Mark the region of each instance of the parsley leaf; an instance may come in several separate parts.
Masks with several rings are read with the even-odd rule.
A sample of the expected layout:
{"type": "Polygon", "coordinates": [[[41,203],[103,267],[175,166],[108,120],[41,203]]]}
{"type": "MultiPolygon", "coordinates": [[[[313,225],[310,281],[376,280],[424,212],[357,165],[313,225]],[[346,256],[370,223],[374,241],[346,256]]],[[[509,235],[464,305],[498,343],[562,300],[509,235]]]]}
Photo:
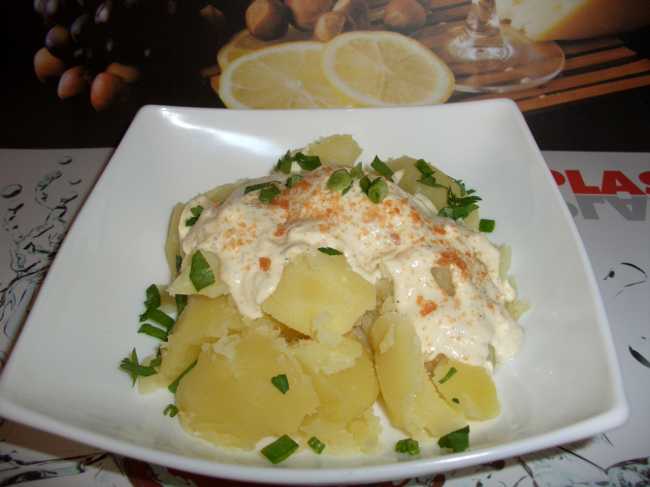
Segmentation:
{"type": "Polygon", "coordinates": [[[186,226],[193,226],[199,218],[202,213],[204,208],[200,205],[193,207],[189,210],[193,216],[185,221],[186,226]]]}
{"type": "Polygon", "coordinates": [[[480,219],[479,224],[479,230],[480,232],[489,233],[493,232],[495,228],[495,224],[496,224],[495,220],[487,219],[480,219]]]}
{"type": "Polygon", "coordinates": [[[442,448],[450,449],[454,452],[461,452],[466,450],[469,446],[469,436],[470,428],[469,425],[465,426],[465,427],[447,434],[438,439],[438,445],[442,448]]]}
{"type": "Polygon", "coordinates": [[[294,156],[294,159],[303,170],[307,171],[311,171],[321,166],[321,162],[319,156],[310,156],[306,155],[301,152],[297,152],[294,156]]]}
{"type": "Polygon", "coordinates": [[[286,180],[285,184],[287,188],[291,188],[297,183],[304,178],[303,177],[303,176],[299,174],[294,174],[290,176],[286,180]]]}
{"type": "Polygon", "coordinates": [[[420,452],[419,442],[416,440],[410,438],[406,438],[398,441],[395,445],[395,451],[399,453],[404,453],[413,456],[418,455],[420,452]]]}
{"type": "Polygon", "coordinates": [[[279,159],[276,165],[277,170],[286,174],[290,174],[292,166],[293,160],[290,151],[287,151],[284,156],[279,159]]]}
{"type": "Polygon", "coordinates": [[[168,404],[162,413],[166,416],[175,417],[178,413],[178,409],[176,405],[172,404],[168,404]]]}
{"type": "Polygon", "coordinates": [[[144,304],[146,309],[154,309],[159,307],[161,303],[161,298],[160,293],[158,288],[155,284],[151,284],[146,290],[146,298],[144,304]]]}
{"type": "Polygon", "coordinates": [[[271,378],[271,382],[282,394],[286,394],[289,389],[289,384],[287,376],[285,374],[281,374],[271,378]]]}
{"type": "Polygon", "coordinates": [[[190,279],[196,290],[198,291],[215,283],[215,276],[201,251],[196,251],[193,255],[191,260],[190,279]]]}
{"type": "Polygon", "coordinates": [[[270,204],[281,192],[273,183],[271,186],[263,188],[260,192],[259,196],[259,200],[263,203],[270,204]]]}
{"type": "Polygon", "coordinates": [[[123,359],[120,363],[119,369],[127,373],[128,373],[132,380],[132,386],[135,385],[137,377],[144,377],[154,375],[157,373],[156,369],[152,366],[144,366],[139,363],[135,347],[129,357],[123,359]]]}

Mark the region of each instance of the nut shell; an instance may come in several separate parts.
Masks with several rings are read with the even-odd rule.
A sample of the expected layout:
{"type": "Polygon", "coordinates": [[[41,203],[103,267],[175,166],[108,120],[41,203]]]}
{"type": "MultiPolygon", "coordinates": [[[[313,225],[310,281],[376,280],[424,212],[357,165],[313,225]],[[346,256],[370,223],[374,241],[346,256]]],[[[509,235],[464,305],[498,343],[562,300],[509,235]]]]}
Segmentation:
{"type": "Polygon", "coordinates": [[[318,19],[321,15],[331,10],[335,0],[284,0],[291,12],[292,22],[297,28],[308,31],[313,30],[318,19]]]}
{"type": "Polygon", "coordinates": [[[346,26],[347,18],[345,14],[341,12],[330,11],[323,14],[318,18],[314,28],[314,38],[322,42],[327,42],[346,30],[346,26]]]}
{"type": "Polygon", "coordinates": [[[332,10],[335,12],[341,12],[345,14],[352,29],[367,29],[369,26],[369,9],[367,0],[338,0],[335,4],[332,10]]]}
{"type": "Polygon", "coordinates": [[[250,33],[255,37],[262,40],[270,40],[277,39],[285,35],[288,29],[289,21],[287,8],[278,0],[254,0],[247,9],[245,15],[246,25],[250,33]]]}
{"type": "Polygon", "coordinates": [[[383,21],[385,25],[395,30],[406,31],[410,31],[415,30],[421,27],[426,23],[427,13],[424,7],[416,0],[391,0],[387,5],[384,11],[383,21]]]}

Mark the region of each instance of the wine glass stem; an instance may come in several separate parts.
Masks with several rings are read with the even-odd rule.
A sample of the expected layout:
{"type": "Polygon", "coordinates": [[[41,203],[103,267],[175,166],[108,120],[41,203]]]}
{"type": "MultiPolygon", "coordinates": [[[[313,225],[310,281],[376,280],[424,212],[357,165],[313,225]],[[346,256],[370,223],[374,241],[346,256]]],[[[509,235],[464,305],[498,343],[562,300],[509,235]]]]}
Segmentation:
{"type": "Polygon", "coordinates": [[[497,16],[495,0],[472,0],[472,4],[465,22],[466,30],[468,35],[481,40],[482,45],[489,45],[496,47],[503,45],[498,16],[497,16]]]}

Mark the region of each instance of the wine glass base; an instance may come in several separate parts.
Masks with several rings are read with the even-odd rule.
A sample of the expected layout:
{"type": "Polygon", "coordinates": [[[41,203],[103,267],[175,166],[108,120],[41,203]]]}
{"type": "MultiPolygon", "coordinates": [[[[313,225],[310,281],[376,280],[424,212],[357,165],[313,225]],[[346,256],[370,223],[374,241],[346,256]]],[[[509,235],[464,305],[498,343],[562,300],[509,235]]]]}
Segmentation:
{"type": "Polygon", "coordinates": [[[437,36],[433,50],[448,63],[456,78],[456,90],[461,92],[478,93],[484,92],[493,93],[504,93],[528,89],[545,83],[552,79],[562,71],[565,61],[564,53],[555,42],[533,42],[514,29],[506,25],[501,25],[500,35],[485,37],[469,32],[464,24],[448,28],[437,36]]]}

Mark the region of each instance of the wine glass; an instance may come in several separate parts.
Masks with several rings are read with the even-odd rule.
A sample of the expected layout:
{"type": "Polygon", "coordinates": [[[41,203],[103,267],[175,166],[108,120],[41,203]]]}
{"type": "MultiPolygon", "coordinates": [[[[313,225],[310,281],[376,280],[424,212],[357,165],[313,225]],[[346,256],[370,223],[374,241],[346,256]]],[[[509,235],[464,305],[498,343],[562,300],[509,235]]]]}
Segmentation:
{"type": "Polygon", "coordinates": [[[561,72],[564,66],[564,53],[555,42],[534,42],[508,25],[501,24],[496,11],[495,0],[473,0],[466,21],[461,25],[441,24],[436,32],[433,50],[449,64],[457,79],[456,87],[458,91],[475,93],[482,92],[503,93],[530,88],[545,83],[561,72]]]}

